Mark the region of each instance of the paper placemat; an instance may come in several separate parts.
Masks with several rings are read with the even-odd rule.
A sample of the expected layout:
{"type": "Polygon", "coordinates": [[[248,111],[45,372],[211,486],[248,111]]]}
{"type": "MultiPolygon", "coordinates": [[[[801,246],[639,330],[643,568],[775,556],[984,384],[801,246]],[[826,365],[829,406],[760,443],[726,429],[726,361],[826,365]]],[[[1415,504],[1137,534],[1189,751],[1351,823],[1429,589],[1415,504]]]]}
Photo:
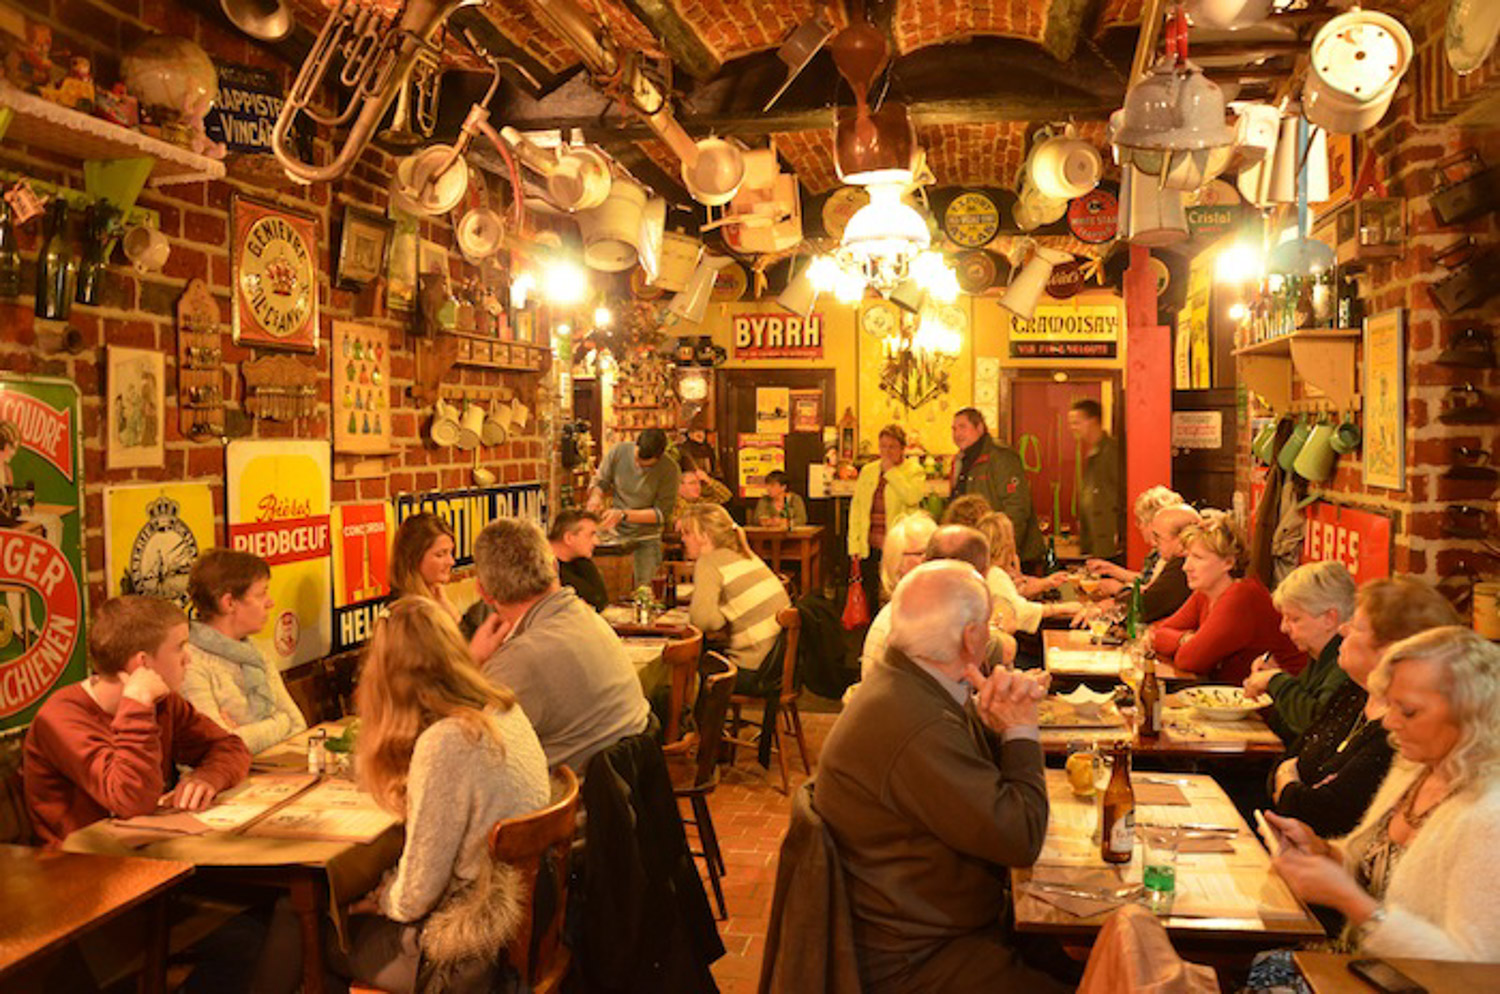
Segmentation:
{"type": "Polygon", "coordinates": [[[1189,806],[1190,801],[1181,788],[1175,784],[1165,783],[1143,782],[1137,780],[1132,782],[1132,787],[1135,798],[1135,803],[1139,806],[1189,806]]]}
{"type": "Polygon", "coordinates": [[[1165,708],[1164,712],[1163,733],[1165,737],[1179,741],[1199,741],[1263,745],[1279,745],[1281,740],[1261,719],[1252,716],[1238,721],[1223,722],[1209,721],[1195,716],[1190,708],[1165,708]]]}
{"type": "Polygon", "coordinates": [[[1121,654],[1115,651],[1089,649],[1085,650],[1063,649],[1053,647],[1047,649],[1045,655],[1046,669],[1052,672],[1085,675],[1093,675],[1118,677],[1121,669],[1121,654]]]}

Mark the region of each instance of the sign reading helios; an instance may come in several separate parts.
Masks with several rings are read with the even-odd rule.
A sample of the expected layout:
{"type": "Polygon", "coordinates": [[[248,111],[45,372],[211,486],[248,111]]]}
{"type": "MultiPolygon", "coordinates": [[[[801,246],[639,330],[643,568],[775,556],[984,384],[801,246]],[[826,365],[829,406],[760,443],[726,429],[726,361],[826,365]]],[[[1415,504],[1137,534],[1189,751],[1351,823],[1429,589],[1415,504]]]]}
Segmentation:
{"type": "Polygon", "coordinates": [[[815,313],[804,319],[796,315],[779,314],[744,314],[735,316],[732,323],[735,339],[734,356],[741,359],[792,358],[805,359],[817,359],[823,357],[823,315],[815,313]]]}

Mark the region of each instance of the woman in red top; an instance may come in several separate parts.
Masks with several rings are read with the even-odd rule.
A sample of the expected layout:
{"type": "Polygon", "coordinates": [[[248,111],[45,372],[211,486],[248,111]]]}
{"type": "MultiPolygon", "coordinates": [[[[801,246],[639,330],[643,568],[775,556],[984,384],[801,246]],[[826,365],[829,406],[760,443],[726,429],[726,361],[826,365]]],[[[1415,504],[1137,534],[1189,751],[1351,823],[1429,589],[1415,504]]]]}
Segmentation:
{"type": "Polygon", "coordinates": [[[1186,554],[1184,570],[1192,594],[1179,610],[1153,627],[1151,638],[1156,652],[1180,670],[1200,674],[1217,682],[1240,684],[1249,673],[1254,659],[1270,651],[1282,669],[1294,675],[1306,665],[1306,657],[1280,629],[1281,617],[1264,585],[1254,578],[1241,576],[1248,560],[1245,541],[1227,518],[1219,515],[1183,531],[1181,538],[1186,554]]]}

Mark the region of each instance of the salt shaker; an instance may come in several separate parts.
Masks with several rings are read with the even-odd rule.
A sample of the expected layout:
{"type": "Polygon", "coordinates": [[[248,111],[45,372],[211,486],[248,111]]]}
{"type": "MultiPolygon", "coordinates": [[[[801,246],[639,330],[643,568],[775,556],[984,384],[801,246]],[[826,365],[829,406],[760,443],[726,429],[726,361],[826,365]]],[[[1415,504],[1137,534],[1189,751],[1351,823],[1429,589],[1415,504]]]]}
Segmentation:
{"type": "Polygon", "coordinates": [[[323,729],[316,729],[308,735],[307,752],[308,772],[315,775],[322,774],[326,767],[326,756],[325,745],[327,738],[327,732],[323,729]]]}

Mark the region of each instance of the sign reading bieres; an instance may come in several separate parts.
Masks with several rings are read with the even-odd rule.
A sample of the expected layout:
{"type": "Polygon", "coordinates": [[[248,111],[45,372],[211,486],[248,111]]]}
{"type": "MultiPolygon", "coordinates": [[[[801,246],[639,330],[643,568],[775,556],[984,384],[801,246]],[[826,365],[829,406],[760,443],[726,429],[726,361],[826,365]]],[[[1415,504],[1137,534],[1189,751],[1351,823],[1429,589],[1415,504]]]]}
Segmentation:
{"type": "Polygon", "coordinates": [[[1026,321],[1010,313],[1009,340],[1011,358],[1112,358],[1116,356],[1124,325],[1124,304],[1119,297],[1111,295],[1082,295],[1066,301],[1044,298],[1036,307],[1032,320],[1026,321]]]}
{"type": "Polygon", "coordinates": [[[1387,516],[1319,501],[1308,507],[1301,562],[1305,563],[1320,561],[1337,561],[1346,565],[1356,584],[1390,575],[1392,552],[1391,539],[1392,521],[1387,516]]]}
{"type": "Polygon", "coordinates": [[[769,359],[776,358],[819,359],[823,357],[823,315],[815,313],[805,318],[783,313],[770,314],[743,314],[734,316],[732,322],[734,337],[734,357],[740,359],[769,359]]]}

